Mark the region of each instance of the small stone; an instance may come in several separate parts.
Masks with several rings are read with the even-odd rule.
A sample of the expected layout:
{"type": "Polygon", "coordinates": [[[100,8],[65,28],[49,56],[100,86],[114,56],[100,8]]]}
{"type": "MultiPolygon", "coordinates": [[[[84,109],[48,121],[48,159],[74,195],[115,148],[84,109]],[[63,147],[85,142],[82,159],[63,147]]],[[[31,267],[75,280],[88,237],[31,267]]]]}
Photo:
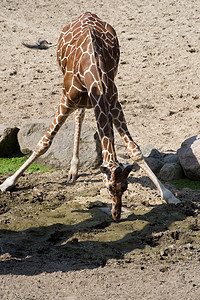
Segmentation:
{"type": "Polygon", "coordinates": [[[162,159],[162,155],[154,146],[150,144],[148,144],[141,146],[140,149],[141,150],[144,157],[150,157],[162,159]]]}

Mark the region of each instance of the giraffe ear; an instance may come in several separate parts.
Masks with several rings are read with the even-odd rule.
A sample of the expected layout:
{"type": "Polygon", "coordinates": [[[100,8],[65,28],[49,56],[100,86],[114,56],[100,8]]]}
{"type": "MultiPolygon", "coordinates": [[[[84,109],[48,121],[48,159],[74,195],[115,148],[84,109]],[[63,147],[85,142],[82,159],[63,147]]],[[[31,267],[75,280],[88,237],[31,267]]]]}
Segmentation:
{"type": "Polygon", "coordinates": [[[107,175],[108,177],[109,179],[111,175],[111,171],[109,170],[110,169],[104,166],[102,166],[101,165],[100,170],[102,173],[107,175]]]}
{"type": "Polygon", "coordinates": [[[122,173],[122,169],[123,168],[120,167],[116,168],[115,173],[115,175],[120,175],[122,173]]]}
{"type": "Polygon", "coordinates": [[[132,165],[128,164],[129,165],[125,166],[124,170],[127,174],[127,177],[131,171],[132,171],[133,167],[132,165]]]}

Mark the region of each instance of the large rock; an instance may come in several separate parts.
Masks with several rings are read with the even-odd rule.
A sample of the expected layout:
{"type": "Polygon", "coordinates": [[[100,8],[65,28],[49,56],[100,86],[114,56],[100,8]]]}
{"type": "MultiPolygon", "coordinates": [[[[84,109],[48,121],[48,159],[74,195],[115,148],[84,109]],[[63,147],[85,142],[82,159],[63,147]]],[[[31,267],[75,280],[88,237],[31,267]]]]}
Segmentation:
{"type": "MultiPolygon", "coordinates": [[[[60,129],[55,137],[51,146],[47,152],[43,155],[37,159],[37,163],[52,167],[56,167],[69,168],[70,162],[72,157],[74,136],[74,129],[75,125],[74,122],[66,122],[60,129]]],[[[41,120],[34,120],[26,122],[22,125],[20,130],[18,134],[18,139],[20,146],[21,152],[25,154],[31,153],[35,148],[37,144],[40,139],[46,132],[49,128],[51,124],[51,120],[47,119],[43,119],[41,120]]],[[[97,156],[96,146],[96,142],[94,138],[96,130],[87,124],[83,124],[82,129],[80,143],[80,165],[88,166],[94,164],[96,160],[97,156]]]]}
{"type": "Polygon", "coordinates": [[[177,152],[180,163],[184,171],[185,175],[189,178],[193,180],[200,180],[200,135],[197,135],[190,138],[189,138],[182,143],[181,147],[177,152]]]}
{"type": "Polygon", "coordinates": [[[17,139],[17,134],[19,130],[17,127],[10,127],[7,125],[1,124],[0,127],[0,156],[3,157],[8,156],[18,151],[19,149],[19,145],[17,139]]]}
{"type": "Polygon", "coordinates": [[[179,179],[183,177],[183,172],[181,167],[179,163],[177,162],[168,162],[164,164],[159,173],[159,178],[164,181],[170,181],[175,179],[179,179]]]}
{"type": "Polygon", "coordinates": [[[149,157],[145,158],[145,160],[146,161],[148,165],[155,174],[158,175],[160,171],[164,164],[162,160],[157,158],[152,157],[149,157]]]}

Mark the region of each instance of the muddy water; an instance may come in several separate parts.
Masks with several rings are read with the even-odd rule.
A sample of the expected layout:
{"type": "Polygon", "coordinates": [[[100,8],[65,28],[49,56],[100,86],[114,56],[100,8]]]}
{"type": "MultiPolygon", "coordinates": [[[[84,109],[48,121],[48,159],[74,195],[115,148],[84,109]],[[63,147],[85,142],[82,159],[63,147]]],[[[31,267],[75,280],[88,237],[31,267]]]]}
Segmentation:
{"type": "Polygon", "coordinates": [[[64,183],[63,178],[57,173],[50,178],[54,176],[59,180],[47,182],[48,175],[38,175],[36,183],[33,175],[25,175],[19,184],[11,193],[1,194],[0,237],[1,261],[26,260],[32,257],[41,257],[48,259],[68,256],[72,259],[85,262],[89,261],[99,265],[105,265],[109,259],[120,259],[141,261],[150,260],[162,260],[169,261],[199,259],[200,249],[199,245],[200,237],[200,228],[198,210],[192,202],[182,202],[180,206],[167,205],[158,198],[155,205],[152,201],[155,190],[141,189],[140,196],[144,199],[144,193],[149,195],[147,201],[138,201],[137,182],[131,187],[124,197],[122,217],[119,223],[114,222],[110,216],[110,201],[100,181],[94,182],[86,181],[81,178],[74,184],[69,185],[64,183]],[[29,185],[26,184],[29,177],[29,185]]]}

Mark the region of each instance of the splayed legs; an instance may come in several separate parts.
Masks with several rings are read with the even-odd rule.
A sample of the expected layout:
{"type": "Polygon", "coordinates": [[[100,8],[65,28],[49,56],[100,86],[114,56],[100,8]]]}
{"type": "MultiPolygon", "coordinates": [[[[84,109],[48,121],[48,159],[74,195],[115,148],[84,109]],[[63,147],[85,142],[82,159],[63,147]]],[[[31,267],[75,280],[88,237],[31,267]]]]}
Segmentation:
{"type": "Polygon", "coordinates": [[[4,181],[0,186],[0,190],[4,192],[11,189],[16,183],[18,179],[23,173],[37,158],[45,153],[49,148],[50,147],[54,137],[66,119],[74,110],[74,108],[70,107],[68,104],[66,97],[63,96],[63,97],[59,106],[58,111],[51,125],[51,126],[47,132],[40,140],[31,156],[27,159],[27,160],[15,173],[4,181]]]}

